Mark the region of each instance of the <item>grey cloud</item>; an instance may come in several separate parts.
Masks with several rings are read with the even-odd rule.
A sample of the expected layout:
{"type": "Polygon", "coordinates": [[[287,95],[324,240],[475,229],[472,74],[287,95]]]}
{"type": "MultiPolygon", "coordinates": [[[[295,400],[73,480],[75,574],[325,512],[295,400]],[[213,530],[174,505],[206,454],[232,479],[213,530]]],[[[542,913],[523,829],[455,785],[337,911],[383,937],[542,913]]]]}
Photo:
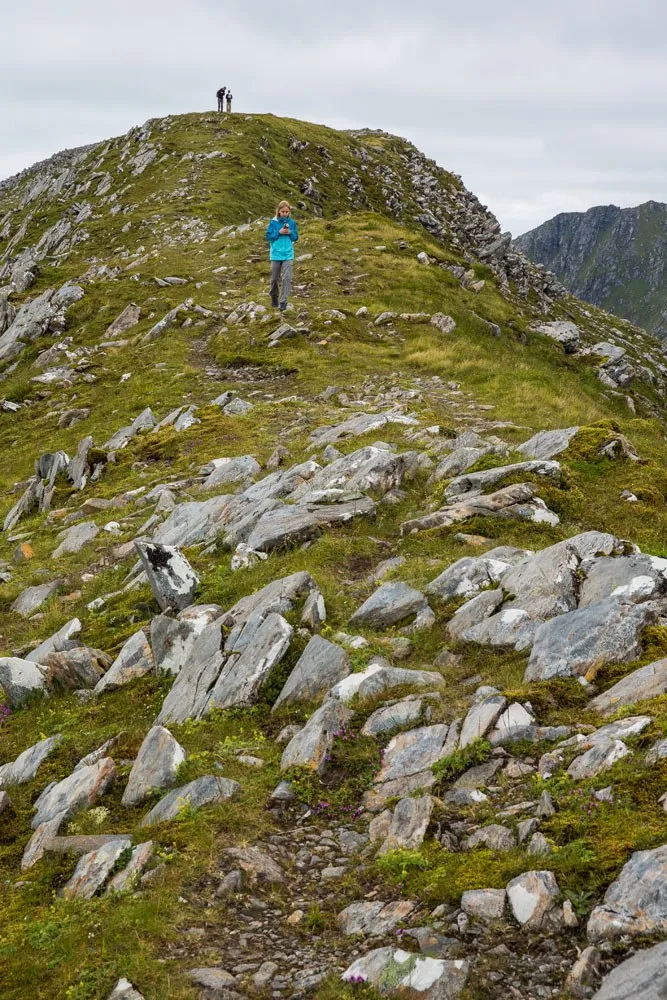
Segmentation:
{"type": "Polygon", "coordinates": [[[113,5],[90,5],[88,0],[63,0],[50,10],[41,0],[27,0],[3,13],[3,58],[0,64],[0,177],[60,149],[120,134],[149,117],[213,107],[213,93],[222,82],[233,87],[237,111],[265,111],[347,127],[380,127],[409,138],[446,168],[455,171],[497,213],[503,225],[517,234],[559,211],[584,209],[598,203],[634,204],[646,199],[667,200],[667,128],[662,125],[667,76],[663,41],[667,10],[656,0],[565,0],[548,6],[520,0],[508,4],[479,0],[475,7],[424,0],[417,7],[398,0],[340,0],[328,5],[296,0],[281,5],[262,0],[199,0],[187,5],[173,0],[119,0],[113,5]]]}

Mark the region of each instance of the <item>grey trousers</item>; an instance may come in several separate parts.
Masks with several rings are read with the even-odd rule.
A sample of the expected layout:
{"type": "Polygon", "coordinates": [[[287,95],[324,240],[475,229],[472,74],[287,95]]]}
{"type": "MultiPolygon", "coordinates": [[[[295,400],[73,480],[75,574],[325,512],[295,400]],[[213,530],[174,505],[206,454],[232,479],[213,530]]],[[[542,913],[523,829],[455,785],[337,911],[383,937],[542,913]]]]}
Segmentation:
{"type": "Polygon", "coordinates": [[[293,267],[293,259],[287,260],[277,260],[271,261],[271,270],[270,295],[273,303],[280,301],[281,304],[286,304],[291,290],[293,267]]]}

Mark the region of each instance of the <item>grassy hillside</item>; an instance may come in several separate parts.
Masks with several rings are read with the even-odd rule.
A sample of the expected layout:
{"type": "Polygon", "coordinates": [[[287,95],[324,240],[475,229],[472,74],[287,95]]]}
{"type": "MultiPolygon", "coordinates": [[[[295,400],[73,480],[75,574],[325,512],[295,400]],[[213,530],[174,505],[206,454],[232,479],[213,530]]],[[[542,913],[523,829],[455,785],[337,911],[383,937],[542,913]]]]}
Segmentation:
{"type": "MultiPolygon", "coordinates": [[[[100,461],[105,441],[149,406],[159,421],[180,405],[196,405],[199,423],[178,434],[172,427],[135,437],[82,492],[59,479],[50,512],[30,513],[0,539],[7,579],[0,587],[0,654],[19,657],[76,616],[82,621],[81,642],[115,656],[128,638],[160,612],[148,585],[125,589],[135,555],[124,546],[142,532],[156,504],[145,497],[158,484],[171,483],[178,502],[197,499],[199,469],[214,458],[251,454],[264,467],[278,444],[289,450],[286,466],[322,456],[309,439],[314,428],[339,423],[355,412],[399,405],[419,420],[420,433],[398,423],[336,444],[344,455],[377,440],[439,457],[438,444],[467,428],[505,440],[510,456],[486,455],[474,470],[521,459],[511,450],[539,429],[582,426],[562,461],[562,485],[539,484],[540,496],[560,518],[558,526],[490,518],[402,537],[400,524],[442,502],[443,483],[429,484],[427,469],[402,486],[395,503],[379,503],[374,524],[359,520],[326,531],[308,546],[276,552],[251,569],[234,572],[222,546],[190,547],[185,553],[202,581],[196,603],[228,607],[272,580],[306,568],[324,594],[330,639],[375,587],[368,574],[388,556],[406,558],[396,576],[419,589],[462,555],[479,555],[478,541],[537,549],[590,528],[611,533],[667,558],[667,454],[662,353],[649,334],[570,297],[546,298],[540,274],[528,265],[479,255],[464,221],[471,205],[458,178],[432,165],[401,139],[373,132],[351,134],[286,119],[192,114],[155,121],[127,135],[32,169],[0,187],[0,258],[5,280],[33,253],[35,282],[7,299],[15,307],[67,282],[80,283],[85,293],[67,312],[65,330],[41,336],[3,364],[1,394],[12,406],[0,412],[0,513],[4,517],[16,502],[40,455],[61,449],[73,456],[82,437],[91,435],[100,461]],[[235,314],[242,302],[269,305],[265,225],[281,197],[290,198],[300,228],[293,300],[286,317],[300,335],[269,348],[268,336],[280,319],[235,314]],[[623,390],[600,381],[600,355],[569,354],[533,326],[558,319],[577,323],[584,345],[622,338],[636,374],[623,390]],[[101,532],[79,552],[53,559],[57,536],[81,508],[101,532]],[[23,589],[58,577],[58,592],[27,620],[10,609],[23,589]],[[621,433],[629,439],[642,461],[600,456],[598,446],[621,433]],[[105,331],[130,302],[142,307],[139,322],[113,342],[105,331]],[[254,405],[245,415],[226,414],[211,402],[227,388],[254,405]],[[187,305],[172,327],[152,341],[143,338],[163,316],[183,302],[187,305]],[[72,228],[43,255],[38,242],[63,219],[72,228]],[[454,317],[455,331],[445,335],[427,321],[436,312],[454,317]],[[64,412],[90,411],[72,427],[58,427],[64,412]],[[438,206],[440,232],[417,221],[438,206]],[[386,311],[425,317],[374,323],[386,311]],[[66,347],[37,363],[40,353],[66,340],[66,347]],[[522,267],[527,284],[505,279],[522,267]],[[45,362],[54,380],[39,382],[45,362]]],[[[319,832],[346,822],[367,830],[369,817],[353,817],[387,742],[357,735],[374,704],[357,710],[351,726],[355,739],[338,739],[329,776],[297,775],[297,806],[281,820],[266,804],[280,777],[280,729],[308,718],[304,707],[271,714],[271,704],[308,639],[298,630],[289,656],[253,708],[222,711],[169,728],[188,753],[178,784],[215,772],[241,782],[242,797],[150,828],[160,869],[138,892],[67,902],[56,895],[75,867],[72,857],[49,855],[24,873],[20,869],[36,795],[111,737],[120,779],[95,808],[78,812],[61,834],[132,833],[139,844],[143,807],[127,809],[119,801],[132,761],[172,681],[151,674],[93,701],[61,693],[9,712],[0,724],[0,764],[42,739],[60,732],[64,740],[31,782],[10,791],[12,808],[0,816],[0,978],[3,997],[98,1000],[124,975],[150,1000],[178,1000],[201,995],[188,976],[191,968],[228,963],[230,940],[243,966],[243,938],[254,920],[277,933],[260,960],[292,950],[325,972],[353,961],[351,947],[338,930],[334,915],[363,892],[416,900],[422,906],[457,905],[465,888],[498,887],[536,864],[521,846],[507,854],[449,852],[431,835],[420,850],[367,859],[309,899],[302,924],[284,930],[304,885],[289,880],[260,894],[268,911],[216,894],[224,848],[292,837],[304,803],[315,810],[305,828],[319,832]],[[237,761],[238,750],[264,759],[261,769],[237,761]]],[[[615,804],[588,810],[593,791],[611,780],[608,774],[574,788],[561,778],[525,777],[526,799],[550,787],[559,809],[543,828],[556,847],[547,863],[583,918],[633,851],[664,842],[667,820],[657,800],[667,776],[664,761],[647,774],[628,757],[614,766],[615,804]]],[[[405,667],[428,668],[445,647],[457,656],[431,722],[450,721],[464,713],[475,685],[494,684],[513,700],[530,701],[542,724],[599,723],[576,680],[524,684],[526,654],[453,643],[444,629],[458,602],[438,603],[434,628],[414,634],[405,667]]],[[[394,656],[396,630],[364,633],[371,644],[352,655],[357,669],[374,653],[394,656]]],[[[667,630],[658,623],[644,634],[641,664],[667,654],[667,630]]],[[[342,985],[334,969],[314,990],[319,999],[375,994],[342,985]]],[[[497,995],[485,972],[504,969],[500,955],[467,987],[470,1000],[497,995]]],[[[654,719],[641,744],[665,733],[665,697],[642,706],[654,719]]],[[[479,746],[444,773],[435,794],[444,794],[452,778],[489,751],[479,746]]],[[[252,969],[237,973],[239,995],[271,996],[270,989],[250,983],[252,969]]],[[[562,955],[573,957],[584,930],[570,934],[562,955]]],[[[627,669],[601,665],[603,686],[627,669]]],[[[503,939],[515,951],[523,941],[509,930],[503,939]]]]}

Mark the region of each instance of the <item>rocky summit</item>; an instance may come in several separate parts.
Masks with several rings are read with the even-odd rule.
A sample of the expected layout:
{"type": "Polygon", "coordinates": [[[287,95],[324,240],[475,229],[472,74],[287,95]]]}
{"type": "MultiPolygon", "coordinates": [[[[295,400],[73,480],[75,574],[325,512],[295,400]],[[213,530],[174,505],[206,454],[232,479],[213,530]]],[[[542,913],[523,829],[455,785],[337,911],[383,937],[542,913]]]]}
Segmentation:
{"type": "Polygon", "coordinates": [[[170,1000],[421,997],[427,1000],[663,997],[667,912],[667,368],[661,344],[651,334],[572,297],[552,273],[528,260],[463,182],[396,136],[373,130],[345,132],[274,116],[206,114],[158,118],[97,145],[63,152],[0,184],[0,873],[0,979],[3,999],[170,1000]],[[292,297],[283,315],[271,309],[265,229],[279,199],[287,197],[299,226],[292,297]]]}

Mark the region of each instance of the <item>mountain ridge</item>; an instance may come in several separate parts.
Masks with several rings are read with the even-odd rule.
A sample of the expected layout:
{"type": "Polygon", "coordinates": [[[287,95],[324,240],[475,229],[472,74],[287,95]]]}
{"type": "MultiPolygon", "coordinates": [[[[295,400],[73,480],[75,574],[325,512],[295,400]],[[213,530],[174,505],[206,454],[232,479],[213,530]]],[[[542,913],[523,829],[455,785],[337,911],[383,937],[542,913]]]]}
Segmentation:
{"type": "Polygon", "coordinates": [[[667,915],[659,893],[665,845],[667,594],[667,368],[660,342],[639,328],[575,299],[551,275],[514,250],[491,213],[452,175],[400,138],[364,129],[349,133],[271,116],[194,114],[151,120],[122,136],[36,164],[0,191],[0,743],[1,979],[4,997],[82,1000],[210,1000],[211,996],[328,1000],[410,996],[495,1000],[500,986],[521,998],[592,993],[637,946],[663,936],[667,915]],[[265,227],[280,197],[292,199],[299,226],[293,295],[285,315],[270,311],[265,227]]]}
{"type": "Polygon", "coordinates": [[[650,200],[636,207],[622,209],[614,205],[594,207],[583,213],[562,213],[514,240],[512,244],[532,259],[553,270],[573,294],[633,321],[662,337],[667,333],[664,294],[667,267],[665,263],[667,212],[666,204],[650,200]]]}

